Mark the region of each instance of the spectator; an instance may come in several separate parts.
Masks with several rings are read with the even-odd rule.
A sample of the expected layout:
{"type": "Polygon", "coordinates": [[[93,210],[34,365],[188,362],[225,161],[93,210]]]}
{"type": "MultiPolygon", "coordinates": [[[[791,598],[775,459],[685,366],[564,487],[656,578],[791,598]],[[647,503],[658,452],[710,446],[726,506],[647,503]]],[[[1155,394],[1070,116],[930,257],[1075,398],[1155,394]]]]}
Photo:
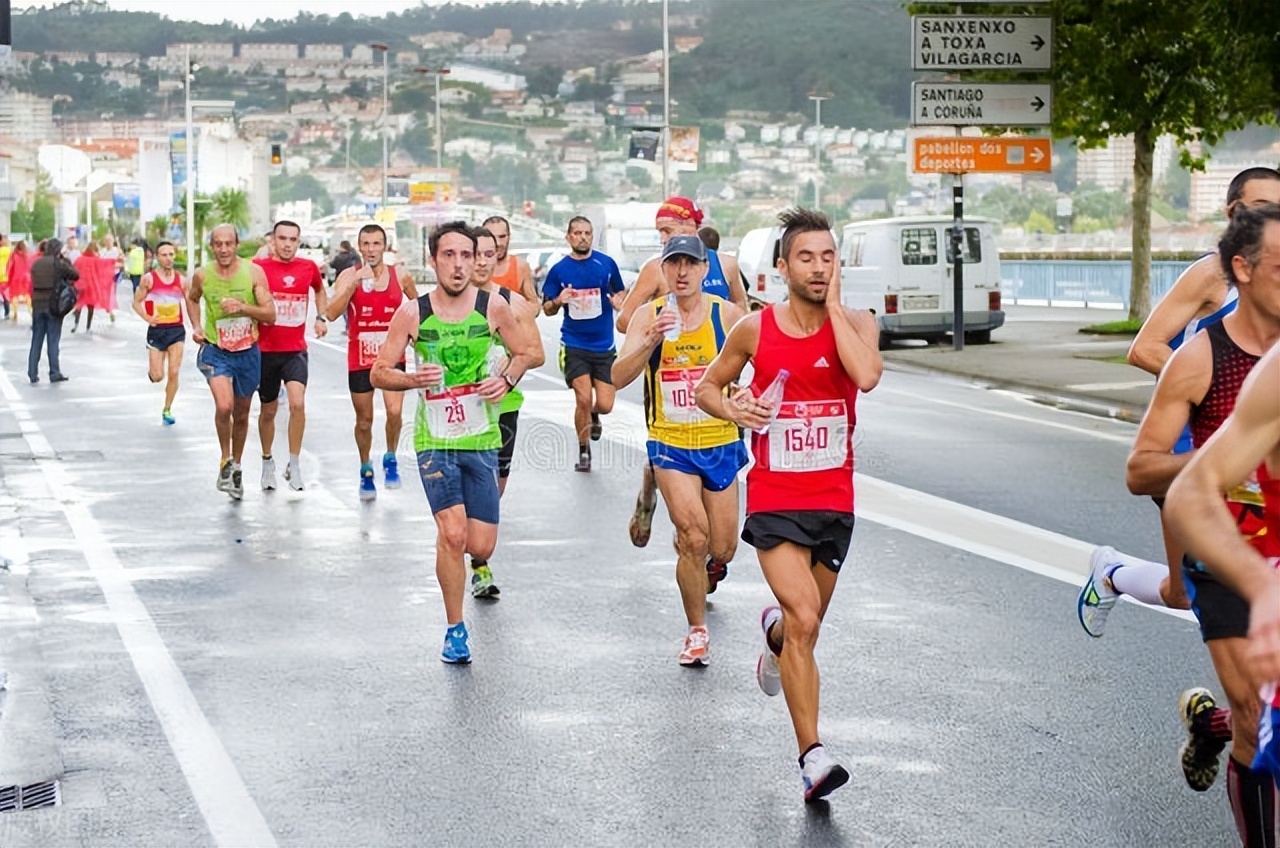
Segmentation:
{"type": "Polygon", "coordinates": [[[88,313],[85,331],[90,332],[95,309],[109,311],[114,322],[115,294],[115,269],[114,260],[103,256],[95,243],[90,242],[74,264],[78,277],[78,285],[79,295],[76,303],[72,333],[78,332],[82,309],[88,308],[88,313]]]}
{"type": "Polygon", "coordinates": [[[59,347],[63,317],[56,317],[49,312],[50,299],[62,280],[77,281],[79,275],[62,254],[62,244],[55,239],[49,239],[45,244],[46,252],[32,264],[30,270],[32,318],[32,337],[28,360],[28,376],[32,385],[39,382],[38,370],[43,348],[47,347],[50,382],[57,383],[69,379],[60,370],[59,347]]]}
{"type": "MultiPolygon", "coordinates": [[[[0,233],[0,298],[3,302],[4,319],[9,319],[11,312],[8,273],[7,267],[9,258],[12,253],[12,247],[9,242],[7,235],[0,233]]],[[[16,319],[16,309],[13,314],[16,319]]]]}
{"type": "Polygon", "coordinates": [[[126,272],[131,281],[132,289],[135,293],[140,283],[142,275],[146,270],[146,261],[148,249],[143,239],[135,238],[128,252],[126,259],[126,272]]]}
{"type": "Polygon", "coordinates": [[[32,287],[31,271],[32,257],[25,240],[19,240],[13,249],[6,263],[6,272],[8,280],[9,298],[12,304],[12,319],[16,321],[17,317],[17,306],[25,301],[31,309],[32,287]]]}
{"type": "Polygon", "coordinates": [[[332,268],[334,273],[334,279],[345,270],[358,262],[358,258],[353,249],[351,243],[347,240],[342,240],[338,251],[329,263],[330,268],[332,268]]]}

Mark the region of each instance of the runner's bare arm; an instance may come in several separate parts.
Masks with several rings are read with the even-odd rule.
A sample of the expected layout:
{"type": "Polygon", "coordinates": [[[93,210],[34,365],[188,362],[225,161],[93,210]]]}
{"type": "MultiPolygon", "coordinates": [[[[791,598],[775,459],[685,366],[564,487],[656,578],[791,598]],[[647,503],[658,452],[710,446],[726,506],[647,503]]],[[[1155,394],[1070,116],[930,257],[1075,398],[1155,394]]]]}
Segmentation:
{"type": "Polygon", "coordinates": [[[314,323],[313,331],[318,339],[327,335],[328,329],[327,320],[328,294],[322,278],[317,267],[316,285],[313,287],[317,319],[314,323]],[[326,320],[321,320],[322,316],[326,320]]]}
{"type": "Polygon", "coordinates": [[[416,300],[418,296],[413,276],[406,271],[398,271],[398,277],[402,290],[407,298],[416,300]]]}
{"type": "Polygon", "coordinates": [[[521,256],[515,256],[511,258],[516,262],[520,290],[520,294],[530,303],[537,303],[537,292],[534,284],[532,270],[527,260],[521,256]]]}
{"type": "Polygon", "coordinates": [[[250,269],[254,295],[257,304],[240,303],[240,312],[261,323],[274,324],[276,320],[276,308],[265,275],[260,266],[251,263],[250,269]]]}
{"type": "Polygon", "coordinates": [[[330,321],[337,320],[346,310],[357,284],[357,278],[354,270],[355,266],[350,266],[341,272],[335,281],[332,294],[328,299],[326,315],[330,321]]]}
{"type": "Polygon", "coordinates": [[[490,300],[488,314],[491,328],[496,331],[508,348],[511,355],[502,376],[494,377],[481,381],[478,387],[479,394],[488,401],[495,402],[501,399],[523,376],[531,366],[535,358],[534,345],[541,347],[540,336],[536,343],[520,325],[515,313],[505,300],[500,297],[490,300]]]}
{"type": "Polygon", "coordinates": [[[726,328],[726,332],[734,327],[747,313],[746,308],[737,305],[733,303],[725,303],[721,308],[721,313],[722,325],[726,328]]]}
{"type": "Polygon", "coordinates": [[[728,285],[730,296],[730,301],[744,311],[748,309],[748,297],[738,262],[734,257],[721,255],[720,260],[723,273],[728,285]]]}
{"type": "Polygon", "coordinates": [[[370,382],[376,388],[391,391],[407,391],[437,384],[442,376],[441,367],[436,364],[423,363],[418,366],[412,374],[400,371],[396,368],[406,348],[416,337],[419,324],[419,312],[417,299],[410,299],[402,302],[393,316],[388,328],[386,338],[371,369],[370,382]]]}
{"type": "Polygon", "coordinates": [[[204,274],[203,270],[196,270],[193,275],[187,290],[186,300],[187,308],[187,315],[192,327],[192,339],[198,343],[203,343],[205,339],[202,317],[202,303],[204,274]]]}
{"type": "Polygon", "coordinates": [[[675,324],[675,317],[667,317],[667,309],[656,319],[651,310],[646,309],[635,316],[628,326],[623,346],[612,367],[611,378],[614,385],[619,389],[628,385],[644,372],[647,363],[655,347],[663,342],[663,333],[675,324]]]}
{"type": "Polygon", "coordinates": [[[154,317],[146,314],[143,304],[152,286],[152,277],[150,273],[145,273],[133,297],[132,306],[133,311],[146,322],[150,326],[154,326],[154,317]]]}
{"type": "Polygon", "coordinates": [[[1175,477],[1189,461],[1192,453],[1178,454],[1171,453],[1189,422],[1192,404],[1199,402],[1208,391],[1212,366],[1208,338],[1202,335],[1176,352],[1158,379],[1153,397],[1141,423],[1126,465],[1126,482],[1130,492],[1136,495],[1163,496],[1175,477]]]}
{"type": "Polygon", "coordinates": [[[878,383],[883,373],[883,362],[879,350],[879,330],[875,317],[869,311],[851,309],[844,306],[841,299],[842,293],[840,274],[840,264],[836,260],[826,295],[827,312],[832,325],[841,362],[845,371],[861,392],[870,392],[878,383]]]}
{"type": "Polygon", "coordinates": [[[724,390],[736,381],[749,360],[753,357],[759,343],[760,325],[759,313],[753,313],[740,320],[729,333],[720,352],[709,366],[695,390],[695,399],[699,408],[716,418],[729,421],[748,429],[758,429],[768,422],[772,408],[758,401],[746,386],[727,399],[724,390]]]}
{"type": "Polygon", "coordinates": [[[1157,376],[1171,355],[1170,341],[1183,332],[1193,320],[1210,314],[1219,307],[1227,284],[1216,253],[1200,259],[1184,270],[1170,290],[1159,302],[1143,324],[1131,345],[1127,357],[1129,363],[1157,376]]]}
{"type": "Polygon", "coordinates": [[[1252,602],[1271,584],[1272,570],[1264,558],[1243,538],[1226,506],[1223,493],[1244,481],[1280,447],[1280,348],[1274,348],[1246,379],[1232,415],[1195,455],[1170,487],[1164,514],[1183,544],[1244,598],[1252,602]]]}
{"type": "Polygon", "coordinates": [[[520,331],[524,333],[527,342],[527,346],[531,359],[527,370],[535,369],[542,366],[545,362],[545,350],[536,321],[539,310],[535,304],[521,295],[513,292],[511,296],[511,306],[515,314],[520,331]]]}
{"type": "Polygon", "coordinates": [[[665,294],[665,279],[662,274],[661,263],[657,258],[650,258],[642,267],[635,283],[627,294],[620,309],[615,325],[619,332],[627,332],[629,322],[637,309],[642,305],[648,303],[657,297],[665,294]]]}

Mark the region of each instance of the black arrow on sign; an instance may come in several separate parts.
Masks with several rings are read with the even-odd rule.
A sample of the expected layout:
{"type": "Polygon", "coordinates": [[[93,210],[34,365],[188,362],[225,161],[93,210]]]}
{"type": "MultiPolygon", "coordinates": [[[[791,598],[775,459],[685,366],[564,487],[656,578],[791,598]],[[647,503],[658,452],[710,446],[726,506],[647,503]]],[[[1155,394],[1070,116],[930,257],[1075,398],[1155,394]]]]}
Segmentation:
{"type": "Polygon", "coordinates": [[[1031,45],[1038,51],[1044,47],[1045,43],[1044,39],[1037,34],[1031,41],[1031,45]]]}
{"type": "Polygon", "coordinates": [[[1040,111],[1045,107],[1045,103],[1038,95],[1030,102],[1036,112],[1040,111]]]}

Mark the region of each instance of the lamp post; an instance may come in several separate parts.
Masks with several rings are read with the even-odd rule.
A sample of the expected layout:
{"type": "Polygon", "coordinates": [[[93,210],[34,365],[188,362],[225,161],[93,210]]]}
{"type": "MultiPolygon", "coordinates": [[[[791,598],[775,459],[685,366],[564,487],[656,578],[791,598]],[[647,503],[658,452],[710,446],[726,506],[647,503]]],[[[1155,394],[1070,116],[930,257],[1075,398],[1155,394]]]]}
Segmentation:
{"type": "Polygon", "coordinates": [[[662,194],[663,200],[670,195],[670,173],[669,152],[671,113],[670,89],[669,12],[669,0],[663,0],[662,13],[663,45],[662,50],[663,64],[664,114],[661,144],[663,153],[662,168],[662,194]]]}
{"type": "Polygon", "coordinates": [[[824,100],[831,99],[833,95],[829,93],[822,93],[810,92],[808,98],[815,103],[815,120],[817,127],[815,142],[815,150],[817,169],[814,180],[814,208],[820,210],[820,192],[822,139],[821,104],[824,100]]]}
{"type": "Polygon", "coordinates": [[[435,138],[436,168],[443,168],[443,134],[441,100],[441,76],[452,72],[446,67],[437,68],[417,67],[414,71],[421,74],[430,74],[434,76],[435,130],[435,138]]]}
{"type": "Polygon", "coordinates": [[[383,104],[381,121],[382,125],[382,181],[381,202],[382,208],[386,208],[388,201],[388,184],[387,180],[388,160],[388,140],[387,136],[389,112],[388,101],[388,89],[389,67],[388,63],[389,45],[385,43],[377,42],[370,44],[371,48],[382,53],[383,63],[383,104]]]}
{"type": "Polygon", "coordinates": [[[190,45],[185,48],[184,72],[185,116],[185,171],[184,188],[186,196],[186,217],[185,221],[187,266],[188,280],[194,272],[195,262],[195,229],[193,163],[193,112],[191,96],[191,86],[194,70],[190,58],[190,45]]]}

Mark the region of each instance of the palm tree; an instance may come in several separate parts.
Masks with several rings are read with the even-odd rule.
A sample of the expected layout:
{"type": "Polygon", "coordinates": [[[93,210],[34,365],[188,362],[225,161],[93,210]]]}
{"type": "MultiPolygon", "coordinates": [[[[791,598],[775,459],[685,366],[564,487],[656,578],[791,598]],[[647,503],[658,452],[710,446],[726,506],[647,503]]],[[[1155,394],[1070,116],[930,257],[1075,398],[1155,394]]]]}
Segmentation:
{"type": "Polygon", "coordinates": [[[227,223],[234,225],[239,232],[246,230],[250,222],[250,210],[248,198],[246,192],[240,189],[223,188],[217,191],[211,198],[211,211],[218,224],[227,223]]]}

